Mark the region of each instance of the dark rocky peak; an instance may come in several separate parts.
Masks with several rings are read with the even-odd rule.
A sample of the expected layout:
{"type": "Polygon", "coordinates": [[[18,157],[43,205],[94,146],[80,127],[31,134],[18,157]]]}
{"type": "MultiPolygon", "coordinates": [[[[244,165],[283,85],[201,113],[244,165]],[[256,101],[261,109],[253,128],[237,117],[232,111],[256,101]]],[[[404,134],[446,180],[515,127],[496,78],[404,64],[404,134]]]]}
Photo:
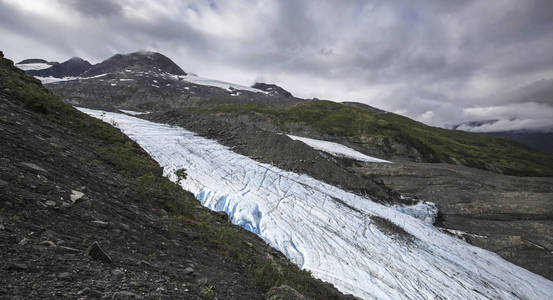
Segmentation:
{"type": "Polygon", "coordinates": [[[54,65],[50,68],[39,70],[28,70],[27,73],[34,76],[45,77],[54,77],[58,78],[78,76],[93,66],[87,61],[77,57],[72,58],[59,64],[54,65]]]}
{"type": "Polygon", "coordinates": [[[273,95],[278,95],[286,97],[293,97],[293,95],[292,94],[281,87],[274,84],[261,83],[257,82],[251,87],[268,92],[273,95]]]}
{"type": "Polygon", "coordinates": [[[25,59],[17,63],[18,64],[29,64],[42,63],[52,65],[60,64],[57,62],[50,62],[43,59],[39,59],[33,58],[35,59],[25,59]]]}
{"type": "Polygon", "coordinates": [[[107,59],[100,63],[95,65],[83,74],[82,77],[90,77],[108,73],[115,73],[128,71],[135,72],[147,72],[149,71],[163,73],[161,72],[177,75],[187,75],[180,67],[167,57],[157,52],[140,51],[128,54],[117,54],[107,59]]]}

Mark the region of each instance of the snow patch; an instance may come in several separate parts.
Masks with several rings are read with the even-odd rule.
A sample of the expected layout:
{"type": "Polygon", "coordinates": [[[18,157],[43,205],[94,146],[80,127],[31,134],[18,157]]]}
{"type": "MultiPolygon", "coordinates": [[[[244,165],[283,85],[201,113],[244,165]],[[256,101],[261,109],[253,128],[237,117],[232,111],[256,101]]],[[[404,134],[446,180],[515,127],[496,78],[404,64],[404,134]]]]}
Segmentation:
{"type": "Polygon", "coordinates": [[[80,80],[86,80],[90,79],[99,78],[107,75],[107,73],[103,73],[105,74],[100,74],[95,76],[87,77],[65,77],[61,78],[51,77],[34,77],[40,80],[43,84],[59,82],[65,81],[80,80]]]}
{"type": "Polygon", "coordinates": [[[232,89],[237,90],[242,90],[259,93],[268,94],[268,92],[261,90],[249,87],[222,81],[211,79],[200,77],[190,73],[186,75],[178,75],[166,74],[175,80],[181,80],[189,82],[195,84],[200,85],[217,87],[231,91],[232,89]]]}
{"type": "Polygon", "coordinates": [[[331,142],[327,141],[308,138],[291,135],[286,135],[292,139],[300,141],[312,147],[312,148],[326,152],[336,156],[346,157],[354,159],[361,161],[368,162],[391,163],[390,161],[384,160],[369,156],[350,148],[338,143],[331,142]]]}
{"type": "Polygon", "coordinates": [[[32,70],[39,70],[46,69],[52,66],[52,65],[45,63],[30,63],[28,64],[15,64],[16,67],[20,69],[25,71],[32,70]]]}

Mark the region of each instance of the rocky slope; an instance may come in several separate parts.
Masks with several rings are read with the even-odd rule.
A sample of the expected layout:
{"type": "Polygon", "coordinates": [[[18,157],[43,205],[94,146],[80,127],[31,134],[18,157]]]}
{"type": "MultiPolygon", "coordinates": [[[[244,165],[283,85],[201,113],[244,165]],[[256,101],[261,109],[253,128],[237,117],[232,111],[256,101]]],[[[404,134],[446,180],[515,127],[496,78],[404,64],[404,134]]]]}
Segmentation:
{"type": "Polygon", "coordinates": [[[367,164],[354,168],[356,172],[379,179],[387,186],[403,195],[436,203],[440,211],[437,225],[477,246],[493,251],[510,261],[545,277],[553,280],[553,207],[553,178],[539,178],[506,176],[460,166],[444,164],[429,164],[398,163],[394,164],[367,164]]]}
{"type": "Polygon", "coordinates": [[[12,299],[47,298],[100,298],[123,299],[141,298],[172,299],[260,299],[271,296],[280,299],[286,295],[302,298],[291,286],[310,298],[345,298],[332,287],[310,277],[254,235],[228,223],[226,219],[201,207],[191,195],[161,176],[161,168],[137,145],[109,125],[89,117],[64,104],[43,88],[38,81],[25,75],[8,60],[3,58],[0,51],[0,136],[4,142],[0,150],[0,249],[3,258],[0,267],[4,275],[0,279],[0,294],[12,299]]]}

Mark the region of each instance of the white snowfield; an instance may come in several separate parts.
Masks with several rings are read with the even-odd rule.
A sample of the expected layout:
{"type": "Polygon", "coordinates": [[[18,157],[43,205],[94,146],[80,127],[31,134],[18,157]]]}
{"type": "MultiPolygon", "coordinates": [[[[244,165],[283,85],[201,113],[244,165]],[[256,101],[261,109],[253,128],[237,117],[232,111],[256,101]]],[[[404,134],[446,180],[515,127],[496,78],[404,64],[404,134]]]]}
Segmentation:
{"type": "Polygon", "coordinates": [[[99,78],[107,75],[107,73],[89,77],[75,77],[69,76],[60,78],[52,77],[53,76],[47,77],[42,77],[36,76],[35,78],[39,79],[43,84],[59,82],[75,80],[84,80],[96,78],[99,78]]]}
{"type": "Polygon", "coordinates": [[[16,67],[20,69],[25,71],[30,70],[40,70],[48,68],[52,66],[52,65],[45,63],[30,63],[28,64],[15,64],[16,67]]]}
{"type": "MultiPolygon", "coordinates": [[[[150,72],[150,74],[156,74],[160,76],[174,80],[181,80],[192,83],[198,85],[210,86],[215,87],[221,88],[231,92],[235,92],[237,90],[247,91],[266,94],[269,94],[269,92],[237,84],[211,79],[200,77],[194,74],[182,75],[176,75],[168,73],[160,72],[161,73],[150,72]]],[[[74,80],[83,80],[101,77],[108,74],[102,74],[97,76],[87,77],[65,77],[61,78],[49,77],[35,77],[38,79],[44,84],[58,82],[74,80]]],[[[23,64],[21,65],[15,65],[24,70],[30,70],[24,67],[32,64],[23,64]]],[[[131,79],[121,79],[124,80],[133,80],[131,79]]],[[[145,73],[143,72],[136,72],[139,73],[145,73]]],[[[152,85],[158,87],[160,86],[152,85]]],[[[125,72],[129,72],[128,70],[125,72]]]]}
{"type": "Polygon", "coordinates": [[[292,139],[300,141],[312,147],[312,148],[326,152],[336,156],[346,157],[366,162],[370,162],[391,163],[390,161],[384,160],[369,156],[350,148],[338,143],[331,142],[327,141],[302,137],[291,135],[286,135],[292,139]]]}
{"type": "Polygon", "coordinates": [[[192,132],[176,127],[151,122],[122,114],[85,109],[81,111],[115,125],[144,148],[164,168],[164,172],[171,180],[178,180],[174,173],[179,168],[186,168],[187,179],[180,181],[181,186],[195,194],[204,206],[217,211],[225,211],[233,222],[257,234],[304,269],[310,270],[314,276],[335,285],[339,290],[367,299],[549,299],[553,294],[553,282],[510,263],[495,254],[473,246],[443,233],[427,223],[391,208],[316,180],[308,176],[285,171],[238,154],[212,140],[197,136],[192,132]],[[413,236],[411,242],[383,232],[374,220],[375,216],[386,218],[413,236]]]}
{"type": "Polygon", "coordinates": [[[268,92],[258,89],[253,88],[246,86],[217,80],[200,77],[194,74],[182,75],[175,75],[169,74],[173,79],[177,80],[181,79],[188,82],[199,85],[218,87],[224,89],[231,91],[236,90],[242,90],[259,93],[268,94],[268,92]]]}

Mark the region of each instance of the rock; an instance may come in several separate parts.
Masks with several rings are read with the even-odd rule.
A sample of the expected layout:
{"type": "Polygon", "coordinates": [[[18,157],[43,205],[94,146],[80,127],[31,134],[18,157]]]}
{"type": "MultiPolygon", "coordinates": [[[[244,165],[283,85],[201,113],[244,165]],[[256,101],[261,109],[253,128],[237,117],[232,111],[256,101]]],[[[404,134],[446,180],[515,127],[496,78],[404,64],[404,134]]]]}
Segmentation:
{"type": "Polygon", "coordinates": [[[47,170],[33,163],[25,162],[24,162],[20,164],[27,167],[36,171],[44,172],[47,173],[47,170]]]}
{"type": "Polygon", "coordinates": [[[194,273],[194,269],[192,267],[188,267],[184,269],[184,274],[186,275],[190,275],[194,273]]]}
{"type": "Polygon", "coordinates": [[[0,224],[0,230],[5,230],[5,226],[2,224],[0,224]]]}
{"type": "Polygon", "coordinates": [[[29,241],[27,238],[23,238],[19,243],[19,245],[24,246],[22,245],[26,245],[29,241]]]}
{"type": "Polygon", "coordinates": [[[107,222],[99,220],[95,220],[90,222],[92,222],[92,223],[101,227],[107,227],[109,226],[109,222],[107,222]]]}
{"type": "Polygon", "coordinates": [[[26,264],[22,263],[14,263],[8,266],[8,270],[19,271],[25,271],[29,268],[28,267],[26,264]]]}
{"type": "Polygon", "coordinates": [[[114,269],[111,273],[116,277],[119,278],[123,277],[125,272],[121,269],[117,268],[118,269],[114,269]]]}
{"type": "Polygon", "coordinates": [[[128,231],[130,230],[130,226],[124,223],[119,223],[119,225],[123,230],[128,231]]]}
{"type": "Polygon", "coordinates": [[[70,200],[74,203],[76,202],[84,196],[85,194],[79,191],[73,190],[72,191],[70,196],[70,200]]]}
{"type": "Polygon", "coordinates": [[[47,200],[45,203],[46,206],[52,207],[56,206],[56,202],[51,200],[47,200]]]}
{"type": "Polygon", "coordinates": [[[61,280],[67,280],[71,279],[72,275],[71,273],[67,272],[63,272],[58,274],[57,273],[56,277],[61,280]]]}
{"type": "Polygon", "coordinates": [[[87,249],[86,254],[92,258],[109,264],[113,263],[112,259],[110,258],[108,254],[104,252],[97,241],[96,241],[87,249]]]}
{"type": "Polygon", "coordinates": [[[8,186],[8,182],[5,181],[0,179],[0,189],[3,189],[7,187],[8,186]]]}
{"type": "Polygon", "coordinates": [[[282,285],[278,287],[273,287],[267,292],[265,296],[267,300],[305,300],[306,298],[294,289],[287,285],[282,285]]]}
{"type": "Polygon", "coordinates": [[[56,247],[56,244],[54,242],[50,241],[46,240],[48,241],[41,241],[39,244],[39,245],[49,247],[56,247]]]}
{"type": "Polygon", "coordinates": [[[120,292],[116,292],[111,295],[111,299],[142,299],[143,297],[137,294],[127,291],[118,291],[120,292]]]}

